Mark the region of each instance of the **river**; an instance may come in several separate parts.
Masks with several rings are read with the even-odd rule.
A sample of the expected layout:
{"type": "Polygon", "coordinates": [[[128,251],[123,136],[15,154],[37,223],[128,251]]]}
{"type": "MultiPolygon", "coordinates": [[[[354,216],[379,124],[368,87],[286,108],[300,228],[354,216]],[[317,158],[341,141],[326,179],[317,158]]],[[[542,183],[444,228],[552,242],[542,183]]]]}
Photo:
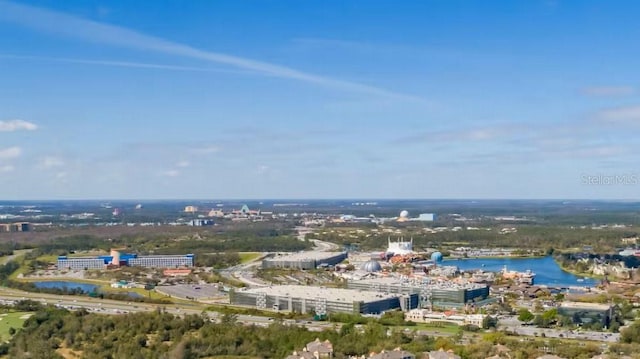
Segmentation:
{"type": "Polygon", "coordinates": [[[597,279],[585,278],[563,271],[555,261],[551,255],[546,257],[530,258],[482,258],[462,259],[458,260],[452,259],[443,261],[443,265],[455,265],[461,270],[470,270],[479,269],[496,272],[501,270],[506,265],[508,270],[522,271],[531,270],[536,274],[534,281],[535,285],[560,286],[587,286],[591,287],[596,286],[599,282],[597,279]]]}

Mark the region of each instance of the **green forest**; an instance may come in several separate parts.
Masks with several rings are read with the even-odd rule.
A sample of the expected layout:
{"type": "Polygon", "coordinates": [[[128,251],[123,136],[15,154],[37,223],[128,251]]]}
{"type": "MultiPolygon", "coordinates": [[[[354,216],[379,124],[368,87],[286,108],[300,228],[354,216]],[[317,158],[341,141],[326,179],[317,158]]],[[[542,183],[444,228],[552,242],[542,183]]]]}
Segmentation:
{"type": "MultiPolygon", "coordinates": [[[[235,314],[224,314],[217,323],[211,322],[206,315],[188,315],[180,317],[167,313],[161,309],[151,312],[117,315],[104,315],[92,314],[84,310],[72,312],[50,306],[45,307],[33,302],[26,301],[18,303],[15,310],[35,312],[15,334],[11,342],[0,345],[0,354],[10,358],[59,358],[75,356],[79,358],[124,359],[221,358],[225,357],[246,358],[283,358],[317,338],[331,341],[337,358],[401,348],[416,354],[439,349],[452,350],[466,359],[487,358],[499,349],[496,344],[507,346],[512,358],[529,358],[544,354],[541,347],[552,348],[557,355],[569,358],[590,358],[602,351],[601,345],[551,339],[541,343],[541,338],[523,340],[498,332],[456,334],[448,338],[417,335],[415,330],[409,330],[394,326],[386,326],[384,321],[367,321],[363,326],[350,322],[322,332],[312,332],[302,327],[287,325],[277,319],[268,327],[242,325],[236,321],[235,314]]],[[[624,343],[611,345],[619,353],[637,353],[640,349],[634,339],[638,329],[634,326],[627,333],[623,332],[624,343]]]]}

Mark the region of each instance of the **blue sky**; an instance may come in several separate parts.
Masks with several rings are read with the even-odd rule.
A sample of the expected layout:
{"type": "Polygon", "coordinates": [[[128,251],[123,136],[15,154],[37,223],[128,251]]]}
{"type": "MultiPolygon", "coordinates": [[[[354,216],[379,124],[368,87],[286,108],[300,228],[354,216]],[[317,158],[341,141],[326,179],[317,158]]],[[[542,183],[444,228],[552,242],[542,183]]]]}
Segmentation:
{"type": "Polygon", "coordinates": [[[0,195],[3,199],[306,198],[531,198],[638,199],[640,187],[639,131],[640,127],[640,73],[636,67],[640,52],[640,27],[636,26],[640,3],[633,1],[342,1],[22,1],[0,1],[0,195]]]}

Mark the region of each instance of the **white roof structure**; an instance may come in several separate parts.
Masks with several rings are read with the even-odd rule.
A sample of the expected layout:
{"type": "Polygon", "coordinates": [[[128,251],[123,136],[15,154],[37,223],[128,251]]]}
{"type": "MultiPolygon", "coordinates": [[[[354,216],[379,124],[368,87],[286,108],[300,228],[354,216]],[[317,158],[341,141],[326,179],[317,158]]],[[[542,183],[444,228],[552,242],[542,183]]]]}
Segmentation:
{"type": "Polygon", "coordinates": [[[389,237],[388,242],[388,246],[387,253],[392,253],[395,255],[405,255],[414,253],[413,248],[413,238],[409,241],[405,241],[402,239],[400,239],[396,242],[392,242],[389,237]]]}

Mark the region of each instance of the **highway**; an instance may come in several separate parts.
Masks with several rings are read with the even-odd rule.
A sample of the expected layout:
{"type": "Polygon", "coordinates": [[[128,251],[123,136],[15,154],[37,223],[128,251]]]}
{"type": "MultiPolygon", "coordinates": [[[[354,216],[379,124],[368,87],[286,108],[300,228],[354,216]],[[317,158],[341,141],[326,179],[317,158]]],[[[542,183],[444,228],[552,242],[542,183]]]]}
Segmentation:
{"type": "MultiPolygon", "coordinates": [[[[261,259],[271,253],[262,253],[260,257],[250,262],[225,269],[220,271],[220,274],[228,278],[236,279],[241,281],[249,287],[262,287],[269,286],[270,284],[254,276],[255,268],[261,264],[261,259]]],[[[310,241],[314,244],[314,251],[338,251],[340,247],[336,244],[315,239],[310,241]]],[[[304,240],[306,234],[307,234],[313,231],[306,227],[296,227],[297,237],[300,240],[304,240]]]]}
{"type": "MultiPolygon", "coordinates": [[[[58,295],[26,292],[10,288],[0,287],[0,303],[10,304],[16,301],[27,299],[75,310],[83,308],[91,312],[108,315],[152,311],[160,309],[175,315],[202,314],[205,308],[204,306],[196,303],[155,304],[119,301],[81,296],[58,295]]],[[[500,318],[499,328],[508,330],[523,336],[542,336],[542,332],[548,338],[560,338],[609,342],[617,342],[620,337],[619,333],[589,332],[572,332],[560,329],[549,329],[530,326],[524,326],[513,317],[500,318]]],[[[339,329],[341,324],[335,323],[285,319],[283,324],[303,326],[312,331],[321,331],[329,329],[339,329]]],[[[267,326],[274,322],[275,318],[253,315],[236,315],[237,322],[247,325],[267,326]]],[[[417,334],[433,336],[450,336],[452,333],[440,332],[435,328],[431,330],[419,330],[417,334]]],[[[222,314],[212,311],[205,311],[212,321],[218,320],[222,314]]]]}
{"type": "MultiPolygon", "coordinates": [[[[315,247],[314,250],[317,251],[337,251],[341,249],[337,244],[314,239],[311,240],[315,247]]],[[[306,234],[311,233],[313,230],[307,227],[299,227],[301,226],[295,228],[298,233],[297,238],[301,241],[305,239],[306,234]]]]}
{"type": "MultiPolygon", "coordinates": [[[[155,304],[119,301],[81,296],[58,295],[41,293],[26,292],[10,288],[0,287],[0,303],[10,304],[20,300],[32,300],[46,304],[54,305],[72,310],[85,309],[91,312],[108,315],[153,311],[159,308],[169,313],[176,315],[199,315],[203,313],[205,307],[197,304],[176,303],[172,304],[155,304]]],[[[312,331],[320,331],[333,328],[340,325],[335,323],[319,322],[295,320],[289,320],[285,319],[283,322],[290,325],[297,325],[306,327],[312,331]]],[[[236,315],[237,322],[247,325],[267,326],[274,322],[275,318],[251,315],[236,315]]],[[[221,315],[219,312],[207,311],[205,312],[212,321],[219,319],[221,315]]]]}

